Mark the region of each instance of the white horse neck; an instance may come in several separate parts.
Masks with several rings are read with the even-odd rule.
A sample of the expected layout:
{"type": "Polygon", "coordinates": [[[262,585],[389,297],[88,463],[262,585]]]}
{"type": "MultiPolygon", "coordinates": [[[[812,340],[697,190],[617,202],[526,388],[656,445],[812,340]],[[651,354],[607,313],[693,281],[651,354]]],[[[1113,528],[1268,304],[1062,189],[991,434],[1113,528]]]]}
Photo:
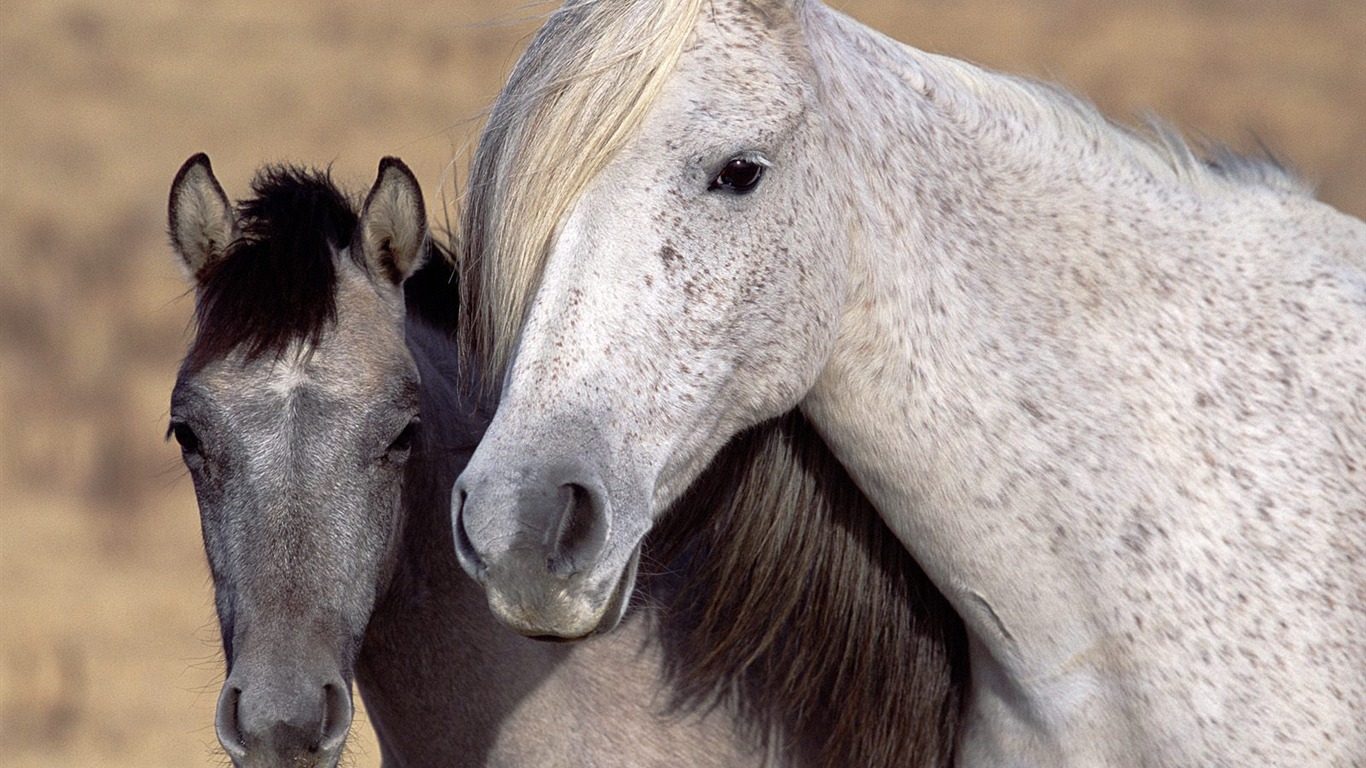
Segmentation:
{"type": "Polygon", "coordinates": [[[974,696],[962,758],[987,764],[1117,764],[1143,756],[1158,764],[1345,764],[1361,758],[1366,692],[1366,253],[1366,226],[1302,195],[1271,171],[1260,182],[1226,178],[1192,159],[1115,129],[1058,93],[901,46],[817,5],[805,14],[832,138],[823,161],[848,176],[848,198],[836,202],[850,234],[851,288],[836,351],[803,407],[892,528],[959,610],[971,633],[974,696]]]}

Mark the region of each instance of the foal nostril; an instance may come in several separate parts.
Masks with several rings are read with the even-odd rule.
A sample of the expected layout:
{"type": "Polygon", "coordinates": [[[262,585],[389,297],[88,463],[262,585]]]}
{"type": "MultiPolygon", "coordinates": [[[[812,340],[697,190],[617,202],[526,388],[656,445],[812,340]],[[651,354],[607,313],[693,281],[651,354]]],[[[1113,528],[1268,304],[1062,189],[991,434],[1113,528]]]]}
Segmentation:
{"type": "Polygon", "coordinates": [[[238,717],[238,707],[241,695],[241,688],[225,685],[221,691],[216,710],[215,721],[215,729],[220,743],[226,752],[236,761],[242,760],[246,754],[246,745],[242,734],[238,717]]]}
{"type": "Polygon", "coordinates": [[[464,510],[467,495],[459,479],[452,490],[452,525],[455,548],[458,562],[470,577],[481,583],[485,582],[487,569],[486,565],[476,550],[466,530],[464,510]]]}
{"type": "Polygon", "coordinates": [[[549,548],[548,566],[555,575],[566,578],[579,571],[584,565],[592,562],[600,552],[608,536],[609,521],[604,494],[577,483],[568,483],[560,487],[564,505],[549,548]]]}
{"type": "Polygon", "coordinates": [[[354,712],[348,688],[341,683],[333,683],[324,686],[324,718],[319,751],[330,754],[339,752],[343,745],[347,736],[354,712]]]}

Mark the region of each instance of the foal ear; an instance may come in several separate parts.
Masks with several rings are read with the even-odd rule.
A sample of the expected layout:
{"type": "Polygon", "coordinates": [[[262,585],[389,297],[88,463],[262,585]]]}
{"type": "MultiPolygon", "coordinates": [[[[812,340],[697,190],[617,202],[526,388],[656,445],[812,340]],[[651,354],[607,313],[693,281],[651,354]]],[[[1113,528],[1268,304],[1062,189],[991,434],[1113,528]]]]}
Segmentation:
{"type": "Polygon", "coordinates": [[[171,243],[189,276],[198,283],[208,268],[221,259],[237,236],[236,222],[230,202],[213,173],[208,156],[204,153],[198,153],[187,160],[179,170],[171,186],[168,208],[168,226],[171,243]]]}
{"type": "Polygon", "coordinates": [[[377,179],[365,200],[352,243],[352,251],[373,274],[384,275],[397,286],[420,266],[425,254],[423,243],[426,236],[426,216],[420,187],[414,175],[402,161],[393,157],[385,157],[380,162],[377,179]]]}

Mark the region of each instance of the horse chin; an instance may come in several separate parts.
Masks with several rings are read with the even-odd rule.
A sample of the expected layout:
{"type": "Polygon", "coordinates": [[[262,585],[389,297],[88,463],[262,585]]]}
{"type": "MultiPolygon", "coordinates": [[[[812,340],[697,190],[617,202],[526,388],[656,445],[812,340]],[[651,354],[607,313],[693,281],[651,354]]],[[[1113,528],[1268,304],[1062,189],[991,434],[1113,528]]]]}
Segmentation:
{"type": "Polygon", "coordinates": [[[492,590],[488,594],[490,608],[500,622],[517,632],[531,639],[547,642],[575,642],[612,631],[619,625],[627,612],[634,589],[641,550],[641,546],[637,545],[606,600],[600,602],[571,597],[568,593],[561,593],[555,601],[553,610],[530,610],[525,602],[509,600],[492,590]]]}
{"type": "Polygon", "coordinates": [[[593,634],[601,634],[615,629],[623,619],[629,607],[631,597],[634,591],[642,546],[638,544],[621,575],[609,601],[603,619],[595,629],[593,634]]]}

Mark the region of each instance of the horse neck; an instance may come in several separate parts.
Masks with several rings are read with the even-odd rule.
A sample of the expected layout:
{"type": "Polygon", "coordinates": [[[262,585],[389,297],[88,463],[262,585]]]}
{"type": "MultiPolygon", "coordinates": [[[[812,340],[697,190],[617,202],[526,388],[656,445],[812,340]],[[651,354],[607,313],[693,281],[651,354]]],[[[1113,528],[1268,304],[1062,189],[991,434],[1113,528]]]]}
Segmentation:
{"type": "MultiPolygon", "coordinates": [[[[803,407],[879,510],[933,502],[949,508],[1014,485],[1009,467],[1045,468],[1069,489],[1048,491],[1088,505],[1089,469],[1044,466],[1067,455],[1103,457],[1114,483],[1144,485],[1142,462],[1170,463],[1170,458],[1119,454],[1136,450],[1109,420],[1144,387],[1159,392],[1179,370],[1151,370],[1125,378],[1140,361],[1168,365],[1176,355],[1153,351],[1161,333],[1172,346],[1189,345],[1189,329],[1261,312],[1277,327],[1278,286],[1309,278],[1302,266],[1312,260],[1344,264],[1363,227],[1286,185],[1223,178],[1202,165],[1110,126],[1083,108],[1038,86],[905,47],[815,3],[806,20],[831,137],[821,162],[849,174],[849,197],[832,201],[848,232],[848,297],[835,352],[803,407]],[[1240,284],[1262,292],[1255,300],[1227,289],[1240,284]],[[906,425],[887,451],[887,425],[906,425]],[[870,377],[869,356],[883,362],[870,377]]],[[[930,532],[912,530],[888,520],[905,542],[930,532]]],[[[1061,517],[1032,521],[1041,529],[1077,523],[1061,517]]]]}
{"type": "MultiPolygon", "coordinates": [[[[1194,641],[1162,636],[1151,624],[1237,602],[1234,585],[1261,578],[1253,546],[1236,547],[1213,531],[1250,530],[1274,542],[1278,528],[1243,514],[1261,499],[1318,499],[1335,448],[1322,431],[1286,429],[1301,422],[1303,407],[1272,386],[1279,361],[1291,356],[1307,377],[1336,383],[1319,391],[1353,392],[1332,364],[1360,360],[1360,346],[1310,358],[1314,334],[1333,334],[1332,309],[1287,326],[1282,307],[1340,302],[1342,296],[1303,287],[1343,280],[1315,264],[1342,263],[1362,228],[1284,185],[1225,178],[1119,131],[1039,87],[910,50],[816,6],[807,20],[832,139],[822,162],[852,175],[850,199],[835,202],[849,232],[849,298],[834,353],[802,408],[887,522],[963,617],[971,638],[975,714],[969,717],[969,743],[1017,743],[1019,756],[1067,744],[1078,764],[1109,764],[1150,749],[1166,730],[1192,675],[1173,660],[1192,657],[1194,641]],[[1197,540],[1211,549],[1201,558],[1185,557],[1180,547],[1197,540]],[[1203,586],[1199,597],[1174,572],[1203,586]],[[1127,712],[1113,702],[1150,702],[1127,712]],[[972,738],[984,721],[995,736],[972,738]]],[[[1254,631],[1231,614],[1205,639],[1254,631]]],[[[1266,592],[1267,612],[1294,610],[1266,592]]],[[[1293,567],[1312,573],[1307,553],[1293,567]]]]}
{"type": "Polygon", "coordinates": [[[492,659],[514,648],[515,637],[496,626],[486,607],[482,589],[463,573],[454,555],[449,509],[449,490],[464,464],[484,421],[465,392],[449,333],[414,316],[410,310],[406,326],[408,345],[421,375],[421,430],[405,474],[402,500],[403,524],[398,533],[396,569],[374,611],[357,663],[356,678],[388,761],[404,764],[455,764],[477,759],[494,748],[500,723],[514,710],[520,697],[557,661],[544,654],[502,668],[492,659]]]}
{"type": "MultiPolygon", "coordinates": [[[[1051,694],[1064,721],[1076,716],[1066,685],[1049,690],[1021,689],[1013,680],[1056,677],[1069,660],[1088,651],[1097,636],[1083,609],[1068,617],[1064,608],[1085,600],[1085,590],[1049,550],[1022,527],[1015,510],[1035,506],[1044,489],[1015,477],[1017,467],[1038,466],[1038,458],[1011,453],[1027,443],[1000,432],[1018,427],[1028,351],[1020,336],[1030,326],[1008,323],[1012,298],[1005,289],[1043,294],[1028,275],[1012,286],[1005,273],[1037,253],[1060,252],[1045,226],[1078,220],[1082,194],[1061,184],[1051,197],[1038,188],[1060,173],[1034,175],[1051,156],[1039,146],[1057,139],[1058,131],[998,98],[996,113],[984,108],[993,91],[1009,89],[962,65],[911,50],[816,5],[806,20],[832,142],[822,161],[851,174],[851,195],[831,206],[845,213],[849,233],[847,301],[835,350],[802,408],[888,524],[962,617],[971,639],[972,703],[966,738],[971,751],[977,721],[1010,722],[1009,730],[1030,734],[1021,743],[1046,743],[1068,729],[1064,723],[1016,723],[1008,705],[984,713],[984,703],[1023,701],[1021,720],[1049,708],[1042,700],[1051,694]],[[1049,638],[1047,622],[1060,629],[1061,642],[1049,638]],[[1018,584],[1038,585],[1033,595],[1021,595],[1018,584]],[[978,509],[983,499],[996,506],[988,515],[978,509]],[[869,357],[880,361],[872,376],[869,357]]],[[[1093,755],[1099,764],[1118,762],[1119,756],[1093,755]]],[[[1061,520],[1038,520],[1049,529],[1066,524],[1061,520]]],[[[1089,691],[1089,680],[1072,687],[1089,691]]]]}
{"type": "Polygon", "coordinates": [[[913,499],[892,499],[910,460],[924,485],[915,491],[931,498],[979,492],[981,482],[963,475],[964,456],[999,455],[997,448],[980,444],[995,436],[962,428],[994,413],[1039,407],[1019,403],[1037,369],[1028,360],[984,370],[985,361],[1016,361],[1045,343],[1065,347],[1079,342],[1074,303],[1087,288],[1100,293],[1122,278],[1117,272],[1146,242],[1173,237],[1178,226],[1170,213],[1154,222],[1152,211],[1184,193],[1177,186],[1155,184],[1148,149],[1105,131],[1084,131],[1017,81],[906,47],[815,3],[807,18],[830,137],[820,162],[846,170],[848,198],[832,201],[849,234],[846,308],[833,358],[803,407],[879,509],[908,506],[913,499]],[[879,435],[884,425],[906,423],[907,413],[918,419],[896,453],[856,444],[856,436],[879,435]],[[867,377],[866,358],[871,354],[889,363],[878,377],[867,377]]]}
{"type": "Polygon", "coordinates": [[[405,565],[429,571],[424,578],[435,578],[448,572],[451,578],[465,579],[454,558],[449,501],[450,488],[468,460],[488,419],[469,383],[476,378],[465,374],[450,330],[414,317],[410,314],[406,327],[408,344],[421,376],[421,411],[423,422],[419,448],[406,472],[404,499],[406,519],[403,559],[405,565]]]}

